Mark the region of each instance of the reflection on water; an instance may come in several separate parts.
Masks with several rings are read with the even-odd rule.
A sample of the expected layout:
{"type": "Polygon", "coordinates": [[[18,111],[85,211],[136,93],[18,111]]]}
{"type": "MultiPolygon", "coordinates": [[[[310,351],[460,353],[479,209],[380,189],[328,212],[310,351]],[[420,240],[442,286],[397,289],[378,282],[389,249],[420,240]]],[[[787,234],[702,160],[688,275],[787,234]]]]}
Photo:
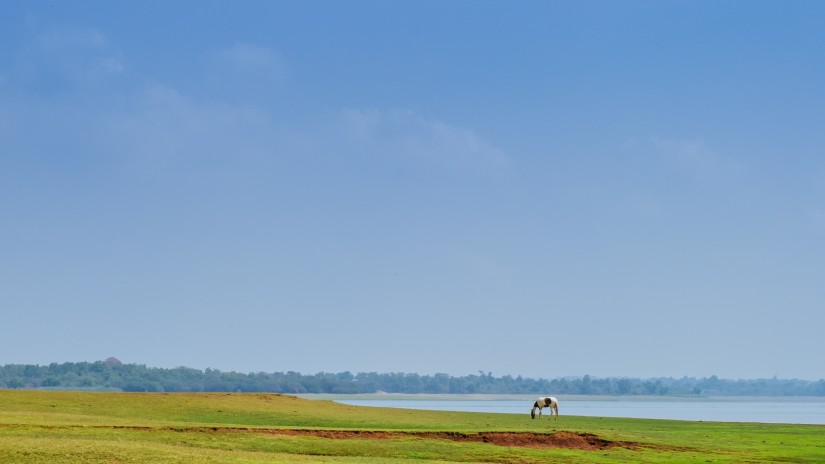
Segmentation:
{"type": "MultiPolygon", "coordinates": [[[[776,401],[765,398],[760,398],[753,401],[725,401],[721,400],[705,401],[625,401],[618,399],[616,401],[560,400],[559,415],[664,419],[704,421],[783,423],[808,424],[825,424],[825,401],[788,400],[776,401]]],[[[501,400],[423,400],[419,399],[353,400],[337,400],[337,402],[351,405],[413,409],[518,414],[530,415],[531,401],[501,400]]]]}

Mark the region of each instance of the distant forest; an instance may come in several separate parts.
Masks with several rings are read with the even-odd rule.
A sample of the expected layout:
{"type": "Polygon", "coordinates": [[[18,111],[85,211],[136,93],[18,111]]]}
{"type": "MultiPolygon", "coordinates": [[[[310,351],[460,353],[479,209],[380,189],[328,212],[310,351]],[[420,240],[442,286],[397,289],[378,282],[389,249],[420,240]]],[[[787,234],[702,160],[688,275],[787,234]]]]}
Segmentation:
{"type": "Polygon", "coordinates": [[[521,394],[629,395],[726,396],[825,396],[825,380],[812,381],[792,379],[725,380],[712,376],[708,378],[657,378],[647,379],[625,378],[597,378],[589,376],[548,380],[508,376],[496,377],[489,373],[480,372],[476,375],[454,376],[445,374],[425,375],[406,373],[319,373],[308,375],[295,372],[251,373],[224,372],[212,369],[201,370],[183,367],[173,368],[154,368],[136,364],[124,364],[113,357],[105,361],[53,364],[47,366],[10,364],[0,367],[0,389],[35,389],[149,392],[272,392],[292,394],[311,393],[350,394],[384,392],[390,393],[521,394]]]}

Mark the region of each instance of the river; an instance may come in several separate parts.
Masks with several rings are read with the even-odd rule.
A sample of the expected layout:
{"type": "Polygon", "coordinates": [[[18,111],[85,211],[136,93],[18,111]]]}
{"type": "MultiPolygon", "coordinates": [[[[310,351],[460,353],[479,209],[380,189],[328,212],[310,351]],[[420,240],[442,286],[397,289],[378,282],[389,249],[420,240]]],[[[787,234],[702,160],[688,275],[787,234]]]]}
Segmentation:
{"type": "MultiPolygon", "coordinates": [[[[560,396],[560,414],[585,416],[666,419],[697,421],[747,422],[807,424],[825,424],[825,398],[745,398],[739,397],[731,398],[683,399],[636,397],[600,397],[596,401],[580,397],[568,398],[560,396]]],[[[407,399],[394,396],[384,399],[372,397],[367,399],[349,397],[327,398],[348,405],[430,410],[523,414],[528,415],[532,404],[532,399],[455,399],[445,398],[429,399],[418,396],[407,399]]]]}

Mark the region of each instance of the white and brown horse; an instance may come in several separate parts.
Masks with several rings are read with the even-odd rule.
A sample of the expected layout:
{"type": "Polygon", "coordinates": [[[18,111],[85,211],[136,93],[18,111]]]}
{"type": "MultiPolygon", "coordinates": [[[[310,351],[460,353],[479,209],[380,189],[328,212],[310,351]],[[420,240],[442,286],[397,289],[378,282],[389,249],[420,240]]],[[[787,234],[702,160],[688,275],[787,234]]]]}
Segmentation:
{"type": "Polygon", "coordinates": [[[535,419],[535,410],[538,409],[539,411],[539,418],[543,417],[542,416],[542,409],[549,406],[551,415],[552,416],[555,411],[555,418],[558,419],[558,400],[554,397],[539,397],[535,402],[531,410],[531,418],[535,419]]]}

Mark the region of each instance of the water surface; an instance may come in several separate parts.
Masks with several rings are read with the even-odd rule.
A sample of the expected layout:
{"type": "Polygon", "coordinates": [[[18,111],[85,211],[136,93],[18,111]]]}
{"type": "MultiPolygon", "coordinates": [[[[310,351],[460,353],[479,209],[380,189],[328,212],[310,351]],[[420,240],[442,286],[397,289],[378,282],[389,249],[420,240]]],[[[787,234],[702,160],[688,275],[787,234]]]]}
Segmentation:
{"type": "MultiPolygon", "coordinates": [[[[577,415],[581,416],[668,419],[700,421],[749,422],[807,424],[825,424],[825,399],[774,399],[761,397],[750,399],[738,398],[729,400],[719,399],[697,400],[629,399],[624,398],[592,400],[560,398],[559,415],[577,415]]],[[[417,399],[357,399],[347,398],[334,400],[348,405],[431,410],[500,413],[529,415],[532,404],[531,400],[417,399]]]]}

